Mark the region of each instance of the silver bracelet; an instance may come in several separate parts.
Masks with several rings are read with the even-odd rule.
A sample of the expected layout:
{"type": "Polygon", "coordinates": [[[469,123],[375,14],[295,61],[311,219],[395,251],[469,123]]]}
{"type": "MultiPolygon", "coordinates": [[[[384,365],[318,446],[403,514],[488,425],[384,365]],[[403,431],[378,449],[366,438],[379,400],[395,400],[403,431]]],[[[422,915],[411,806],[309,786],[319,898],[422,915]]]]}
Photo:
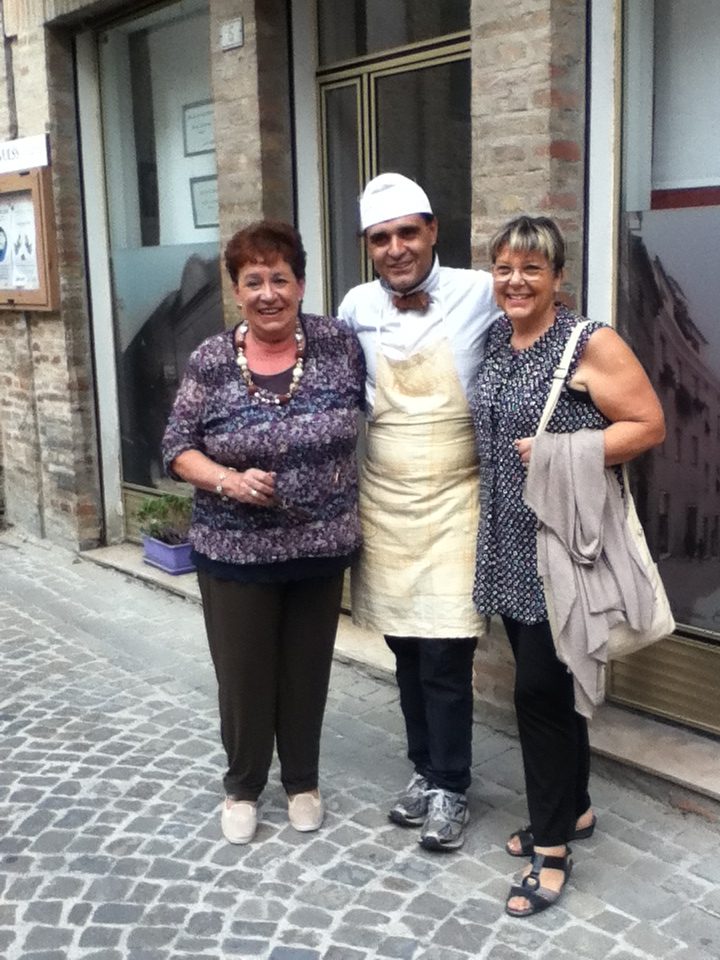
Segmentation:
{"type": "Polygon", "coordinates": [[[218,481],[215,486],[215,491],[217,495],[224,497],[222,498],[227,499],[224,493],[223,484],[228,475],[228,472],[236,472],[235,468],[231,467],[227,467],[227,471],[222,471],[218,477],[218,481]]]}

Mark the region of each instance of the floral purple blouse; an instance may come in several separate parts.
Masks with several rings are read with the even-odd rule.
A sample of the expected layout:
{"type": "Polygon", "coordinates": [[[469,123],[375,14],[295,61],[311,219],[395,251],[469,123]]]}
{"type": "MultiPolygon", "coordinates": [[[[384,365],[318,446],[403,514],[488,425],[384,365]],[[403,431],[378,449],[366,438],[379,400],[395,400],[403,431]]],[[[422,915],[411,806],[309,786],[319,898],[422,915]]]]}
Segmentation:
{"type": "Polygon", "coordinates": [[[356,448],[359,410],[363,401],[365,374],[362,352],[355,334],[334,318],[303,314],[300,318],[306,337],[305,373],[291,402],[278,406],[251,399],[237,366],[232,329],[206,339],[191,355],[163,437],[163,459],[168,472],[174,459],[185,450],[199,450],[220,465],[242,471],[251,467],[276,472],[276,493],[280,506],[269,508],[254,507],[199,489],[195,491],[190,539],[195,551],[211,559],[236,564],[265,564],[312,557],[345,557],[359,547],[361,538],[357,507],[356,448]]]}

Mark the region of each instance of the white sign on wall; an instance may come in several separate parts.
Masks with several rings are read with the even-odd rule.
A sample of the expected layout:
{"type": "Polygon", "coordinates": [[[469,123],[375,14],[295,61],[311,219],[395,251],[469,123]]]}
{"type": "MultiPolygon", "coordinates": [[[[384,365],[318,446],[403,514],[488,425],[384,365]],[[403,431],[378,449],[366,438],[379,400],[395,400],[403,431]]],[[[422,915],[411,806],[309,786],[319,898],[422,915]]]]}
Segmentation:
{"type": "Polygon", "coordinates": [[[42,134],[8,141],[0,142],[0,174],[10,173],[48,165],[48,146],[46,134],[42,134]]]}
{"type": "Polygon", "coordinates": [[[37,289],[40,285],[36,241],[35,214],[30,191],[5,194],[0,201],[0,288],[5,289],[37,289]]]}
{"type": "Polygon", "coordinates": [[[220,27],[220,47],[224,51],[233,49],[244,46],[244,21],[242,16],[234,19],[223,22],[220,27]]]}

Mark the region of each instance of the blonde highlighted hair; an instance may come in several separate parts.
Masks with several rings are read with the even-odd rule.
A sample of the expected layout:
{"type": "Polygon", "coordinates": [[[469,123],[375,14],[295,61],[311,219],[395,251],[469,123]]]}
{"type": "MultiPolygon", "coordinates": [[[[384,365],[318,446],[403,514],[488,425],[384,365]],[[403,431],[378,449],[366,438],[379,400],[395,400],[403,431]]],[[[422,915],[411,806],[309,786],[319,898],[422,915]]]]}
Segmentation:
{"type": "Polygon", "coordinates": [[[562,271],[565,263],[565,241],[559,228],[553,220],[547,217],[532,217],[523,215],[508,222],[496,232],[490,241],[489,250],[492,263],[494,264],[501,250],[507,248],[510,252],[540,253],[547,259],[557,276],[562,271]]]}

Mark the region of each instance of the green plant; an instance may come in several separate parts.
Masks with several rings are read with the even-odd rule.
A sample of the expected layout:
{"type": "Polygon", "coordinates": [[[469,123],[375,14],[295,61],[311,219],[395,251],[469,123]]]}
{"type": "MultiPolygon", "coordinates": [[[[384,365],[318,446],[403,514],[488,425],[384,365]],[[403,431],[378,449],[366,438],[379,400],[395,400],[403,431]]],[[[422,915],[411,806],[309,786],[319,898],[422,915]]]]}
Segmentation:
{"type": "Polygon", "coordinates": [[[137,513],[140,532],[168,544],[176,544],[186,542],[190,525],[192,502],[190,497],[172,494],[163,494],[156,496],[148,496],[141,503],[137,513]]]}

